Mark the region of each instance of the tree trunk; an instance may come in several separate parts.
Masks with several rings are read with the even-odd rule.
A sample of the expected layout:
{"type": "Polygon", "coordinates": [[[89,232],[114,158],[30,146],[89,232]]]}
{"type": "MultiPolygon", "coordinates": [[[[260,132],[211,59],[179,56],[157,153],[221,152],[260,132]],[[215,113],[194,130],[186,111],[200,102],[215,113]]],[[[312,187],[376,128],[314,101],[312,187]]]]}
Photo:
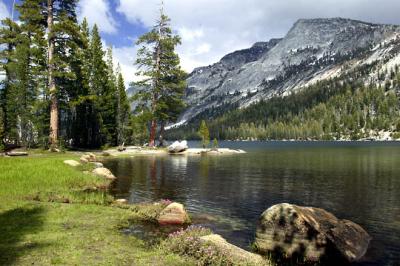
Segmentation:
{"type": "Polygon", "coordinates": [[[58,125],[59,121],[58,103],[56,87],[54,76],[54,65],[53,60],[55,43],[54,45],[53,26],[53,0],[48,0],[48,4],[47,8],[48,14],[47,20],[48,28],[48,82],[50,98],[51,105],[50,110],[50,148],[53,152],[57,149],[58,145],[58,125]]]}
{"type": "Polygon", "coordinates": [[[160,147],[164,147],[164,141],[165,125],[165,121],[161,121],[160,132],[159,141],[159,145],[160,147]]]}
{"type": "MultiPolygon", "coordinates": [[[[158,100],[158,91],[157,93],[158,87],[158,73],[160,70],[160,61],[161,53],[160,40],[158,44],[157,43],[155,58],[156,59],[155,66],[155,72],[157,73],[153,80],[153,91],[152,108],[152,112],[153,118],[151,122],[150,136],[149,145],[150,147],[154,147],[155,145],[156,130],[157,126],[157,122],[155,117],[157,108],[158,100]]],[[[161,34],[160,30],[158,34],[161,34]]]]}
{"type": "Polygon", "coordinates": [[[149,147],[154,147],[155,145],[156,130],[157,126],[157,122],[154,118],[151,122],[150,134],[149,147]]]}

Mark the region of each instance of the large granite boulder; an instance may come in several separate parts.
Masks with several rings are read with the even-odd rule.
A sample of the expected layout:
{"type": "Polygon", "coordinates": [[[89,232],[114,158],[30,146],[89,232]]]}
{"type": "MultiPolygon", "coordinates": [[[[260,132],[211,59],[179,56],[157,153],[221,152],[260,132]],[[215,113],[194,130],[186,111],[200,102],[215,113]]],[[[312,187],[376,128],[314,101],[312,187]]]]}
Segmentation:
{"type": "Polygon", "coordinates": [[[182,152],[188,149],[188,146],[187,141],[183,141],[179,142],[180,141],[176,141],[167,148],[169,153],[177,153],[182,152]]]}
{"type": "Polygon", "coordinates": [[[116,179],[116,178],[109,169],[103,167],[101,168],[96,168],[91,172],[94,174],[98,176],[103,177],[107,179],[112,179],[110,180],[116,179]]]}
{"type": "Polygon", "coordinates": [[[272,206],[261,215],[257,228],[254,246],[259,253],[266,254],[271,252],[280,254],[287,258],[303,258],[307,261],[314,262],[327,259],[344,260],[350,262],[356,261],[365,255],[371,238],[363,228],[353,222],[346,220],[340,220],[332,214],[320,208],[305,207],[285,203],[272,206]]]}
{"type": "Polygon", "coordinates": [[[170,204],[163,209],[159,215],[157,219],[159,224],[162,225],[179,225],[186,224],[190,222],[190,219],[183,205],[175,202],[170,204]]]}

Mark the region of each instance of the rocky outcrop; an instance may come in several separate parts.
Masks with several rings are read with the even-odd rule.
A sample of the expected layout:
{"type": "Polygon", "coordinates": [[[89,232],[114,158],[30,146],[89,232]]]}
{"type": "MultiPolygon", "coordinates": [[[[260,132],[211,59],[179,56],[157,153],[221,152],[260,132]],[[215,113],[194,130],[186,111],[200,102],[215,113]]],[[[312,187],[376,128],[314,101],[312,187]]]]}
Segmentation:
{"type": "Polygon", "coordinates": [[[257,227],[255,243],[254,244],[257,250],[262,254],[273,252],[282,254],[286,257],[296,257],[303,258],[307,261],[314,262],[330,258],[341,259],[351,262],[359,260],[366,252],[371,238],[365,230],[360,226],[348,220],[340,220],[332,214],[322,209],[316,208],[298,206],[284,203],[273,206],[265,211],[261,216],[257,227]]]}
{"type": "Polygon", "coordinates": [[[116,178],[109,169],[102,167],[104,168],[97,168],[92,171],[92,173],[98,176],[103,177],[107,179],[111,179],[112,180],[116,179],[116,178]]]}
{"type": "Polygon", "coordinates": [[[255,265],[259,266],[265,265],[269,265],[265,259],[260,255],[249,252],[227,242],[224,238],[219,235],[215,234],[210,234],[212,235],[208,235],[200,237],[200,240],[206,243],[210,243],[216,248],[219,253],[224,254],[228,257],[230,261],[234,261],[238,265],[255,265]]]}
{"type": "Polygon", "coordinates": [[[172,145],[168,146],[167,150],[168,150],[169,153],[178,153],[186,151],[188,148],[188,146],[187,141],[183,141],[179,142],[180,141],[175,141],[172,145]]]}
{"type": "Polygon", "coordinates": [[[76,167],[81,165],[82,164],[75,160],[66,160],[65,159],[64,164],[70,165],[68,166],[76,167]]]}
{"type": "Polygon", "coordinates": [[[180,225],[190,223],[190,219],[183,205],[179,203],[174,202],[165,207],[161,212],[158,217],[157,220],[160,225],[180,225]]]}

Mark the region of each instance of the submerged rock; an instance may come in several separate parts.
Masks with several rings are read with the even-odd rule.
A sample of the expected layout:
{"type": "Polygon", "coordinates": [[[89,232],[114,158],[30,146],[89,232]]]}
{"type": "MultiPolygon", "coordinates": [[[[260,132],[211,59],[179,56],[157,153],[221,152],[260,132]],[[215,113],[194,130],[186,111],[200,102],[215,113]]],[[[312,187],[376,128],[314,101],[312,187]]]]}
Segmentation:
{"type": "Polygon", "coordinates": [[[311,262],[317,261],[328,258],[343,259],[349,262],[357,261],[365,255],[371,238],[365,230],[360,226],[348,220],[340,220],[332,214],[320,208],[304,207],[284,203],[273,206],[265,211],[260,218],[256,233],[255,246],[258,251],[263,254],[271,252],[277,252],[283,254],[286,258],[295,257],[299,257],[311,262]]]}
{"type": "Polygon", "coordinates": [[[65,159],[64,164],[70,165],[68,166],[76,167],[81,165],[82,164],[75,160],[66,160],[65,159]]]}
{"type": "Polygon", "coordinates": [[[220,253],[225,254],[231,260],[242,265],[268,265],[266,260],[261,256],[257,254],[252,253],[227,242],[224,238],[219,235],[215,234],[210,234],[212,235],[208,235],[200,237],[200,240],[207,243],[211,243],[220,253]]]}
{"type": "Polygon", "coordinates": [[[179,142],[180,141],[176,141],[167,148],[169,153],[177,153],[182,152],[188,149],[188,146],[187,141],[183,141],[179,142]]]}
{"type": "Polygon", "coordinates": [[[103,167],[101,168],[97,168],[92,171],[92,173],[98,176],[103,177],[109,179],[116,179],[116,178],[109,169],[103,167]]]}
{"type": "Polygon", "coordinates": [[[183,205],[175,202],[170,204],[162,210],[157,219],[158,223],[161,225],[179,225],[186,224],[190,222],[190,219],[183,205]]]}

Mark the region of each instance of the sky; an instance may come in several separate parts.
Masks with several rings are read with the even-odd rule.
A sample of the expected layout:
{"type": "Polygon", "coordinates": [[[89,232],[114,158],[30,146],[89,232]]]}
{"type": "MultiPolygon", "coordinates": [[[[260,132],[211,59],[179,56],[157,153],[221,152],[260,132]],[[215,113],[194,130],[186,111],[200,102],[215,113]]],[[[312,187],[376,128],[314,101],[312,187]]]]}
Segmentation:
{"type": "MultiPolygon", "coordinates": [[[[247,48],[258,41],[266,41],[272,38],[283,37],[297,20],[301,18],[318,18],[341,17],[354,19],[377,23],[400,24],[400,0],[164,0],[166,14],[171,18],[173,30],[182,37],[182,45],[177,48],[183,69],[190,73],[196,67],[209,65],[216,62],[226,54],[235,50],[247,48]]],[[[149,30],[154,24],[159,12],[161,0],[78,0],[78,17],[80,22],[85,16],[92,26],[96,23],[99,27],[104,45],[113,46],[115,63],[120,63],[124,77],[128,83],[136,79],[134,63],[137,49],[134,42],[139,36],[149,30]]],[[[13,0],[0,0],[0,19],[10,15],[13,0]]]]}

